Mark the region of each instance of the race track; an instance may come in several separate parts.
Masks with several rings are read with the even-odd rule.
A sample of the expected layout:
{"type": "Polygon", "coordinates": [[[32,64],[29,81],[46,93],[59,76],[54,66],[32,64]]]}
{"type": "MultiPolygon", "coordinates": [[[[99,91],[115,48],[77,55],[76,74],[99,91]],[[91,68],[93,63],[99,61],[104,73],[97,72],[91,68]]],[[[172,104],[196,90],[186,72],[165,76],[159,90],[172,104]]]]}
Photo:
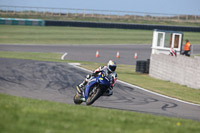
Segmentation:
{"type": "Polygon", "coordinates": [[[138,60],[145,60],[150,58],[151,50],[151,45],[67,45],[63,46],[55,45],[0,45],[0,51],[7,51],[26,52],[44,52],[63,53],[69,53],[65,57],[65,59],[73,60],[86,61],[97,62],[104,63],[111,59],[116,61],[118,65],[119,64],[127,64],[134,65],[136,64],[136,60],[134,59],[134,55],[137,51],[138,56],[138,60]],[[99,58],[96,58],[96,51],[99,50],[99,58]],[[120,57],[121,58],[116,58],[117,51],[119,51],[120,57]]]}
{"type": "MultiPolygon", "coordinates": [[[[0,44],[0,51],[5,51],[26,52],[44,52],[63,53],[69,53],[65,57],[65,59],[74,60],[84,61],[88,61],[104,63],[111,59],[116,61],[118,65],[119,64],[125,64],[134,65],[136,64],[136,60],[134,58],[135,53],[137,53],[138,57],[137,61],[138,60],[146,60],[150,58],[151,52],[151,46],[150,44],[142,45],[114,45],[11,45],[5,44],[7,45],[0,44]],[[100,57],[96,59],[96,51],[99,50],[99,53],[100,57]],[[121,58],[116,58],[117,51],[119,51],[120,57],[121,58]]],[[[193,45],[193,54],[200,54],[200,45],[193,45]]]]}
{"type": "MultiPolygon", "coordinates": [[[[0,93],[4,93],[13,95],[54,101],[66,103],[73,104],[73,97],[76,91],[75,86],[80,83],[88,72],[85,71],[65,63],[61,63],[38,61],[0,58],[0,93]]],[[[171,99],[148,92],[122,83],[117,82],[115,87],[113,96],[109,97],[102,97],[96,101],[93,105],[94,106],[127,110],[139,112],[149,113],[159,115],[182,118],[190,119],[200,121],[200,106],[186,103],[171,99]]]]}

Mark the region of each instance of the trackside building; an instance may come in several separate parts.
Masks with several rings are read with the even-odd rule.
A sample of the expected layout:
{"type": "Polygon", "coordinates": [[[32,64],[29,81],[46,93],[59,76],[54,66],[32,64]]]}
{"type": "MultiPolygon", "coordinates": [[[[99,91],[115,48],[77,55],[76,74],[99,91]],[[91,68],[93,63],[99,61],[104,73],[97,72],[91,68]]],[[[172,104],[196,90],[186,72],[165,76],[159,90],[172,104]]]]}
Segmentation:
{"type": "Polygon", "coordinates": [[[194,57],[189,57],[181,55],[180,54],[182,46],[182,41],[183,33],[169,31],[171,32],[165,31],[161,31],[155,30],[154,33],[153,37],[152,50],[149,73],[150,76],[156,78],[164,80],[169,81],[183,85],[185,85],[192,88],[199,89],[200,89],[200,57],[197,56],[193,58],[194,57]],[[170,53],[170,48],[174,48],[177,52],[177,56],[172,56],[168,53],[170,53]]]}

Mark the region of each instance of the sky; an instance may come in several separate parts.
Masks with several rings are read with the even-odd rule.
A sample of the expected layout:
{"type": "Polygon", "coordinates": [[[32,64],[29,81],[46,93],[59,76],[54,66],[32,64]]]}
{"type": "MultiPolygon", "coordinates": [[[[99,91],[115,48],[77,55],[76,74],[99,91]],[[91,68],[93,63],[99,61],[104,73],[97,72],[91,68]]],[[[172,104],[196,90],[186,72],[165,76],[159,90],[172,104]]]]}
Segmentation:
{"type": "Polygon", "coordinates": [[[165,14],[177,14],[196,15],[200,15],[200,0],[0,0],[0,5],[21,6],[42,7],[64,8],[74,8],[87,9],[108,10],[133,11],[138,12],[158,13],[165,14]]]}

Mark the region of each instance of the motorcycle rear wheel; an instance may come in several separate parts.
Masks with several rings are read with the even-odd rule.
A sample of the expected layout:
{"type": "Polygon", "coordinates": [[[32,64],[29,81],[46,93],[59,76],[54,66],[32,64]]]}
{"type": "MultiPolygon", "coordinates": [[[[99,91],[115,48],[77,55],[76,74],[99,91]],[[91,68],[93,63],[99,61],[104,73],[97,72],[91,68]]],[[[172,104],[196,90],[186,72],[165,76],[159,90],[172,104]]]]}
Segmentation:
{"type": "Polygon", "coordinates": [[[80,98],[79,97],[78,92],[74,97],[74,103],[77,104],[81,104],[82,102],[80,98]]]}

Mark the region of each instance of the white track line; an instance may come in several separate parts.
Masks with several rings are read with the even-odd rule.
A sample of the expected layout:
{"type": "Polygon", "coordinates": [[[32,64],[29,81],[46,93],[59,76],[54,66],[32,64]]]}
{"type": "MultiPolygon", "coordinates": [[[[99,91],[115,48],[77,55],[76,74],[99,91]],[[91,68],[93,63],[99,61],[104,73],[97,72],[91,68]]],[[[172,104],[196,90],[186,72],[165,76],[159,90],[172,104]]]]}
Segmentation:
{"type": "MultiPolygon", "coordinates": [[[[145,91],[159,96],[173,100],[187,104],[194,105],[195,106],[199,106],[200,108],[200,104],[197,104],[189,102],[174,98],[160,94],[149,90],[147,90],[138,86],[134,85],[131,84],[120,80],[117,80],[117,82],[124,84],[128,86],[132,87],[145,91]]],[[[77,68],[88,72],[93,72],[89,70],[76,65],[70,64],[71,65],[77,68]]]]}
{"type": "Polygon", "coordinates": [[[69,54],[67,52],[63,54],[61,58],[61,60],[64,60],[65,56],[69,54]]]}

